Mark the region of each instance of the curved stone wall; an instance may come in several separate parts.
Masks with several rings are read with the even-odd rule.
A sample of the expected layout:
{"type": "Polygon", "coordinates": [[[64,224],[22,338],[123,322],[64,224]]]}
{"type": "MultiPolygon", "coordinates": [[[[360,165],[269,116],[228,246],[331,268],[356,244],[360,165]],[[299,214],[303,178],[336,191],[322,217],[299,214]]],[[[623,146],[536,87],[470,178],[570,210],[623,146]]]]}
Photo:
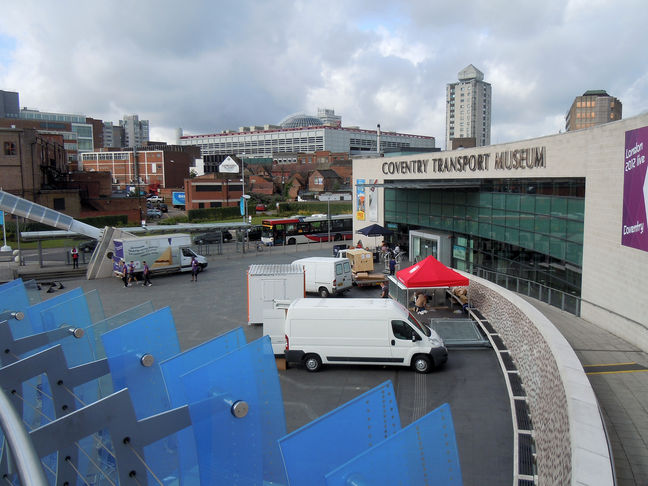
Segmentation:
{"type": "Polygon", "coordinates": [[[466,273],[470,280],[469,293],[471,305],[478,309],[486,317],[505,343],[517,367],[527,395],[528,405],[534,429],[533,436],[536,448],[536,461],[539,484],[564,485],[569,484],[614,485],[611,459],[596,397],[576,355],[566,340],[549,320],[528,302],[517,295],[493,283],[466,273]]]}

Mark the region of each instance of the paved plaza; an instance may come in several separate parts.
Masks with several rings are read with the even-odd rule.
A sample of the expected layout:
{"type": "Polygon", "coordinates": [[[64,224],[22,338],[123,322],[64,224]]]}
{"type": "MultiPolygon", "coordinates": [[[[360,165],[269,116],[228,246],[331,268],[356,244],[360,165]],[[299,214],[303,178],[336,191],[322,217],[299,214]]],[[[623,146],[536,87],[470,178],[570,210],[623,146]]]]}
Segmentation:
{"type": "MultiPolygon", "coordinates": [[[[294,430],[387,380],[392,380],[396,394],[403,427],[444,403],[449,403],[453,414],[463,478],[465,485],[510,484],[513,458],[512,424],[506,388],[494,352],[489,349],[474,350],[451,350],[447,364],[440,370],[424,375],[393,367],[330,366],[317,373],[310,373],[298,366],[279,372],[288,429],[294,430]]],[[[248,341],[259,338],[263,332],[260,325],[247,326],[247,270],[250,264],[289,263],[298,258],[331,255],[331,245],[277,248],[239,253],[233,244],[225,247],[222,255],[210,255],[208,268],[195,284],[187,273],[153,278],[153,286],[124,288],[120,280],[112,278],[89,281],[82,278],[63,281],[67,289],[80,286],[87,291],[97,290],[106,317],[147,301],[151,301],[155,309],[170,305],[175,321],[181,348],[185,350],[239,326],[243,327],[248,341]]],[[[588,375],[599,400],[610,436],[619,486],[648,485],[648,372],[638,370],[634,372],[610,372],[588,375]]],[[[636,347],[585,321],[543,303],[531,300],[556,325],[573,347],[587,371],[590,365],[632,363],[648,367],[648,356],[636,347]]],[[[341,298],[379,297],[379,288],[356,288],[341,298]]]]}

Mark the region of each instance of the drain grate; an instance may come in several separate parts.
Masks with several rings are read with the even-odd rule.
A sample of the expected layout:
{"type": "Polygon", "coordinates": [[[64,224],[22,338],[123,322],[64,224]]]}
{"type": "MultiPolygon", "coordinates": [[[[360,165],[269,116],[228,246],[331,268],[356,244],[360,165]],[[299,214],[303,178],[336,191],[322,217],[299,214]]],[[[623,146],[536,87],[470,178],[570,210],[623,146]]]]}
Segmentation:
{"type": "Polygon", "coordinates": [[[531,436],[527,434],[518,434],[518,440],[519,474],[532,476],[534,471],[533,444],[533,440],[531,436]]]}
{"type": "Polygon", "coordinates": [[[492,336],[493,341],[498,349],[501,350],[505,350],[507,349],[506,346],[500,336],[496,335],[492,336]]]}
{"type": "Polygon", "coordinates": [[[472,313],[476,316],[477,316],[479,320],[484,321],[485,321],[485,319],[484,317],[478,309],[472,308],[471,309],[472,313]]]}
{"type": "Polygon", "coordinates": [[[501,358],[506,370],[509,371],[517,371],[516,365],[515,365],[511,356],[510,353],[506,352],[501,352],[503,353],[500,353],[501,358]]]}
{"type": "Polygon", "coordinates": [[[514,397],[521,397],[526,396],[522,383],[521,379],[518,374],[513,374],[509,373],[508,376],[512,391],[514,397]]]}
{"type": "Polygon", "coordinates": [[[518,430],[532,430],[532,423],[527,404],[525,400],[515,400],[515,410],[518,430]]]}
{"type": "Polygon", "coordinates": [[[496,334],[496,331],[489,322],[490,321],[485,320],[481,320],[482,325],[483,325],[490,334],[496,334]]]}

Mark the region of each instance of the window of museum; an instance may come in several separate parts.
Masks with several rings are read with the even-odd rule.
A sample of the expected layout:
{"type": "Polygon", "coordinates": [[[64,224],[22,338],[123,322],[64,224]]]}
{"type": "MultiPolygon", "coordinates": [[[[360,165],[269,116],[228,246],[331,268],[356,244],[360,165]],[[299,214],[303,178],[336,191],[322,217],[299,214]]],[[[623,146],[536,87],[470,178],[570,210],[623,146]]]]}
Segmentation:
{"type": "Polygon", "coordinates": [[[13,142],[4,142],[4,155],[9,156],[15,156],[16,154],[16,144],[13,142]]]}

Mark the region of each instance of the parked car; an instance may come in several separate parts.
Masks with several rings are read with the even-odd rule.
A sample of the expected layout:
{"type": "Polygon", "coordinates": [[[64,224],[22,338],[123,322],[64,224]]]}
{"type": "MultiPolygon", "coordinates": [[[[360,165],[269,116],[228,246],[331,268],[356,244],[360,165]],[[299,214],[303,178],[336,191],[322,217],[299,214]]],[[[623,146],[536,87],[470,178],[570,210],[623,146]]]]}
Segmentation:
{"type": "Polygon", "coordinates": [[[163,203],[160,203],[158,206],[158,210],[159,208],[162,213],[168,212],[168,208],[167,204],[163,203]]]}
{"type": "Polygon", "coordinates": [[[266,205],[264,204],[257,204],[255,208],[256,211],[266,211],[267,209],[266,205]]]}
{"type": "Polygon", "coordinates": [[[155,195],[148,198],[147,199],[148,202],[153,202],[151,203],[158,202],[163,202],[163,198],[159,196],[155,195]]]}
{"type": "Polygon", "coordinates": [[[160,218],[162,217],[162,212],[158,209],[154,208],[150,208],[148,209],[147,210],[147,218],[151,219],[160,218]]]}
{"type": "Polygon", "coordinates": [[[85,253],[89,253],[93,252],[97,245],[98,241],[94,239],[90,240],[88,240],[81,242],[78,246],[78,251],[84,252],[85,253]]]}
{"type": "MultiPolygon", "coordinates": [[[[199,234],[194,237],[194,243],[199,245],[206,244],[221,243],[221,230],[215,230],[200,234],[199,234]]],[[[231,233],[227,229],[222,231],[223,242],[231,241],[233,237],[231,233]]]]}

